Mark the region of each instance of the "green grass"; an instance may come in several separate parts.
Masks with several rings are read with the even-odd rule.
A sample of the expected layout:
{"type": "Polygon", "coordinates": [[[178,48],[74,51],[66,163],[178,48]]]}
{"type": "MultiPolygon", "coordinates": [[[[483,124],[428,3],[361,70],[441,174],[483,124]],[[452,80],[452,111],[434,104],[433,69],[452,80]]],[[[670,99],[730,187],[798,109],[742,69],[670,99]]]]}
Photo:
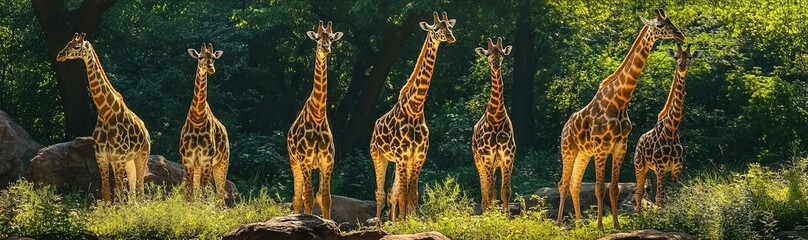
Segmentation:
{"type": "MultiPolygon", "coordinates": [[[[218,239],[228,232],[243,224],[266,221],[276,216],[287,215],[290,211],[278,204],[279,197],[270,195],[266,189],[248,193],[229,208],[219,208],[209,188],[207,197],[192,201],[186,201],[182,187],[169,190],[149,185],[147,198],[137,203],[105,205],[85,195],[59,195],[51,186],[38,186],[22,180],[0,192],[0,239],[10,236],[27,236],[39,239],[85,239],[88,234],[108,239],[218,239]]],[[[658,230],[689,233],[701,239],[750,239],[771,238],[777,231],[804,230],[808,224],[808,159],[802,158],[776,170],[752,164],[744,172],[727,174],[708,172],[697,175],[681,186],[678,192],[669,194],[664,208],[651,208],[640,214],[623,214],[619,216],[624,231],[653,228],[658,230]]],[[[561,229],[547,218],[547,209],[541,205],[512,217],[493,209],[481,216],[473,214],[473,201],[463,187],[451,177],[442,181],[426,184],[416,215],[395,223],[385,223],[382,229],[395,234],[402,234],[437,231],[453,239],[595,239],[618,231],[611,228],[611,216],[603,216],[605,231],[597,230],[595,218],[566,223],[561,229]]]]}

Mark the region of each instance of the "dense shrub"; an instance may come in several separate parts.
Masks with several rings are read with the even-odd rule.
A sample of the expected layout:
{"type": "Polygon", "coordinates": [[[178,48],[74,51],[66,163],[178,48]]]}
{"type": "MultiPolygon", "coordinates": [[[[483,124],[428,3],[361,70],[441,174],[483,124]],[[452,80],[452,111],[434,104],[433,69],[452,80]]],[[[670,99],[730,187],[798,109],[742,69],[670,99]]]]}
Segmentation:
{"type": "Polygon", "coordinates": [[[17,181],[6,190],[0,191],[0,238],[5,238],[11,236],[25,236],[37,239],[51,239],[55,238],[66,239],[85,239],[84,220],[79,217],[79,202],[58,195],[53,187],[49,186],[36,187],[33,183],[22,181],[17,181]]]}

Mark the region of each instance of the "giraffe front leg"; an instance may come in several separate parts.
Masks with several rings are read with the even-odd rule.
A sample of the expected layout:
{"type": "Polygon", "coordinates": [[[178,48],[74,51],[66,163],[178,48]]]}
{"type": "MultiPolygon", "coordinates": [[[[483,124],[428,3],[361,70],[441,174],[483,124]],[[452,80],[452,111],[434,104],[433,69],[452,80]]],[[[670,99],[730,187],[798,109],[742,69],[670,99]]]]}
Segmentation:
{"type": "Polygon", "coordinates": [[[397,204],[398,218],[397,220],[405,220],[407,213],[407,197],[408,191],[407,186],[410,182],[407,173],[405,164],[397,164],[396,170],[397,174],[397,178],[394,182],[395,192],[395,200],[397,204]]]}
{"type": "Polygon", "coordinates": [[[330,164],[327,163],[321,166],[319,187],[317,195],[317,202],[321,209],[322,214],[324,219],[331,219],[331,202],[330,185],[330,181],[333,165],[333,158],[330,164]]]}
{"type": "Polygon", "coordinates": [[[229,157],[227,154],[223,159],[219,161],[217,165],[214,166],[213,175],[216,188],[217,198],[217,205],[224,207],[225,201],[228,197],[226,191],[227,174],[229,166],[229,157]]]}
{"type": "Polygon", "coordinates": [[[656,205],[660,207],[662,207],[663,203],[662,201],[665,193],[664,178],[665,174],[660,170],[658,170],[655,172],[657,183],[657,190],[655,200],[656,205]]]}
{"type": "Polygon", "coordinates": [[[127,160],[124,164],[125,171],[128,184],[128,189],[127,194],[129,202],[135,202],[137,198],[137,191],[138,193],[137,184],[137,170],[135,156],[127,160]]]}
{"type": "Polygon", "coordinates": [[[627,145],[625,141],[621,141],[623,142],[618,143],[612,156],[612,166],[610,183],[609,194],[610,200],[611,212],[613,219],[614,228],[619,230],[620,226],[619,223],[617,209],[618,211],[617,204],[618,206],[617,200],[619,192],[619,178],[620,172],[627,148],[627,145]]]}
{"type": "Polygon", "coordinates": [[[137,182],[135,188],[136,188],[138,201],[145,200],[145,190],[144,186],[145,178],[145,173],[148,167],[147,167],[149,156],[149,151],[148,149],[143,152],[135,159],[136,175],[137,182]]]}
{"type": "Polygon", "coordinates": [[[212,164],[213,160],[211,159],[202,165],[200,169],[201,169],[200,178],[199,182],[200,184],[199,188],[201,193],[202,193],[205,198],[209,196],[210,191],[209,187],[211,186],[211,178],[213,170],[213,168],[212,164]]]}
{"type": "Polygon", "coordinates": [[[118,201],[123,201],[122,195],[124,192],[123,188],[125,176],[125,169],[124,162],[118,159],[111,161],[112,170],[114,175],[115,187],[113,190],[114,195],[115,195],[114,199],[118,201]]]}
{"type": "Polygon", "coordinates": [[[295,160],[290,163],[293,176],[294,189],[293,204],[293,213],[297,214],[301,213],[303,202],[303,183],[302,170],[300,166],[296,162],[295,160]]]}
{"type": "Polygon", "coordinates": [[[184,168],[184,178],[185,192],[186,200],[190,201],[193,200],[194,192],[193,185],[194,187],[194,169],[193,165],[190,164],[190,161],[183,160],[184,164],[183,166],[184,168]]]}
{"type": "Polygon", "coordinates": [[[406,214],[415,213],[415,212],[419,198],[419,194],[418,185],[420,173],[422,169],[424,163],[426,159],[426,149],[421,149],[425,152],[415,155],[415,160],[413,164],[413,170],[412,174],[409,178],[410,183],[408,187],[406,214]]]}
{"type": "Polygon", "coordinates": [[[481,207],[481,213],[485,213],[488,207],[489,202],[490,201],[486,199],[489,197],[489,184],[487,184],[488,172],[485,166],[484,158],[475,152],[474,156],[475,160],[475,165],[477,169],[480,181],[481,199],[480,205],[481,207]]]}
{"type": "Polygon", "coordinates": [[[559,206],[557,214],[557,225],[560,226],[562,222],[563,218],[564,206],[566,201],[566,197],[569,190],[570,182],[573,171],[574,164],[578,155],[577,151],[570,150],[566,151],[562,150],[562,175],[560,181],[558,182],[559,202],[559,206]]]}
{"type": "Polygon", "coordinates": [[[312,214],[313,210],[314,203],[313,184],[312,186],[311,172],[312,170],[307,167],[304,167],[301,172],[302,172],[303,184],[303,198],[304,214],[312,214]]]}
{"type": "Polygon", "coordinates": [[[640,151],[635,151],[635,175],[637,180],[636,185],[635,199],[636,207],[635,212],[638,213],[642,212],[643,202],[644,195],[648,169],[643,160],[640,151]]]}
{"type": "Polygon", "coordinates": [[[580,208],[580,191],[584,173],[587,167],[589,161],[591,157],[579,153],[576,157],[573,167],[573,172],[570,181],[570,185],[569,189],[572,200],[574,210],[577,220],[583,219],[580,208]]]}
{"type": "Polygon", "coordinates": [[[385,184],[386,172],[388,161],[382,157],[380,153],[375,148],[371,147],[371,158],[373,162],[375,172],[376,182],[377,187],[375,192],[376,208],[376,216],[377,220],[376,225],[377,228],[381,226],[381,214],[384,207],[385,201],[385,190],[384,188],[385,184]]]}
{"type": "Polygon", "coordinates": [[[503,206],[502,206],[504,214],[510,214],[509,207],[509,202],[511,194],[511,181],[513,168],[513,164],[514,154],[512,153],[504,155],[503,160],[503,165],[500,170],[502,175],[501,190],[501,199],[503,206]]]}
{"type": "Polygon", "coordinates": [[[108,160],[104,154],[96,151],[96,161],[98,166],[101,179],[101,191],[102,199],[105,204],[111,204],[111,191],[110,186],[109,171],[110,165],[108,160]]]}
{"type": "Polygon", "coordinates": [[[603,230],[602,218],[603,210],[603,201],[605,186],[604,177],[605,179],[605,164],[608,154],[609,153],[603,153],[596,156],[595,159],[595,165],[596,169],[595,176],[596,174],[595,193],[598,207],[597,209],[597,213],[598,229],[603,230]]]}

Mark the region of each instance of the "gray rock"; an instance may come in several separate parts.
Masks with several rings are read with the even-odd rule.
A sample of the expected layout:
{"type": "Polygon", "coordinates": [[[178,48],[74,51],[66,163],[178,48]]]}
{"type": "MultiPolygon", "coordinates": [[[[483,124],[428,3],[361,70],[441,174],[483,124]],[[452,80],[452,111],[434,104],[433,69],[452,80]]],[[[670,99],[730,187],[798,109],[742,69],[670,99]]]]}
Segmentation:
{"type": "Polygon", "coordinates": [[[450,240],[449,238],[438,232],[429,232],[413,234],[399,235],[388,235],[381,238],[381,240],[450,240]]]}
{"type": "Polygon", "coordinates": [[[15,181],[24,175],[26,166],[31,159],[42,146],[34,141],[27,132],[27,131],[20,126],[4,111],[0,110],[0,189],[7,187],[9,183],[15,181]]]}
{"type": "MultiPolygon", "coordinates": [[[[101,179],[93,148],[94,143],[92,137],[80,137],[69,142],[61,143],[42,148],[30,162],[25,175],[27,180],[37,183],[52,185],[56,187],[58,191],[65,192],[78,190],[91,193],[100,198],[100,191],[101,179]]],[[[148,161],[145,182],[172,187],[182,183],[184,176],[184,170],[182,164],[166,160],[162,155],[151,155],[148,161]]],[[[227,196],[237,196],[237,190],[232,182],[228,181],[226,185],[227,196]]],[[[110,186],[114,186],[113,177],[110,175],[110,186]]]]}
{"type": "Polygon", "coordinates": [[[342,238],[340,230],[335,222],[323,219],[315,215],[301,214],[292,214],[294,215],[276,217],[266,222],[260,223],[255,223],[243,225],[225,235],[223,239],[228,240],[242,240],[275,239],[300,240],[318,239],[325,240],[336,240],[342,238]]]}
{"type": "Polygon", "coordinates": [[[644,230],[640,230],[629,233],[618,233],[607,235],[599,240],[693,240],[698,239],[691,235],[683,233],[673,232],[663,232],[653,229],[646,229],[644,230]]]}

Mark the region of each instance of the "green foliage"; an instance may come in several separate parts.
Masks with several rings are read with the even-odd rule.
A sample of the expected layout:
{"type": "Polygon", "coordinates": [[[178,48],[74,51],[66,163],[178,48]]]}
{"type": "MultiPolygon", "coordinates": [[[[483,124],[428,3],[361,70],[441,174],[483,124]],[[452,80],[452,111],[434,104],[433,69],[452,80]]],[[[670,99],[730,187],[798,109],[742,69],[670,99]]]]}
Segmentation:
{"type": "Polygon", "coordinates": [[[36,186],[32,183],[20,180],[14,183],[6,190],[0,191],[0,238],[6,238],[10,236],[25,236],[37,239],[86,239],[85,221],[79,217],[79,206],[76,202],[58,195],[52,186],[36,186]]]}
{"type": "Polygon", "coordinates": [[[440,182],[436,182],[425,187],[423,203],[418,206],[418,217],[409,217],[403,221],[399,221],[393,224],[384,224],[383,229],[396,234],[406,234],[430,231],[437,231],[452,239],[596,239],[609,233],[598,230],[591,224],[570,230],[563,230],[559,228],[551,221],[546,218],[546,209],[541,208],[531,210],[520,216],[510,217],[503,213],[496,211],[490,211],[480,216],[473,215],[472,203],[460,186],[453,178],[449,177],[440,182]]]}
{"type": "Polygon", "coordinates": [[[203,199],[189,202],[185,198],[184,187],[178,187],[171,190],[167,190],[159,188],[153,189],[156,193],[141,203],[133,204],[105,206],[97,204],[84,216],[87,220],[87,229],[102,238],[129,239],[218,239],[225,234],[243,224],[265,221],[273,217],[288,214],[289,210],[282,207],[272,198],[266,189],[262,189],[254,196],[250,196],[245,200],[240,200],[231,208],[222,208],[216,206],[215,194],[209,188],[203,199]]]}
{"type": "Polygon", "coordinates": [[[665,231],[676,231],[690,233],[705,239],[746,239],[771,238],[774,232],[795,229],[803,229],[808,223],[805,217],[808,212],[806,181],[807,174],[805,170],[808,158],[804,158],[792,166],[779,171],[774,171],[756,164],[751,164],[747,172],[728,175],[703,174],[690,180],[673,196],[667,199],[665,207],[661,209],[651,209],[633,217],[630,222],[632,229],[653,228],[665,231]]]}

